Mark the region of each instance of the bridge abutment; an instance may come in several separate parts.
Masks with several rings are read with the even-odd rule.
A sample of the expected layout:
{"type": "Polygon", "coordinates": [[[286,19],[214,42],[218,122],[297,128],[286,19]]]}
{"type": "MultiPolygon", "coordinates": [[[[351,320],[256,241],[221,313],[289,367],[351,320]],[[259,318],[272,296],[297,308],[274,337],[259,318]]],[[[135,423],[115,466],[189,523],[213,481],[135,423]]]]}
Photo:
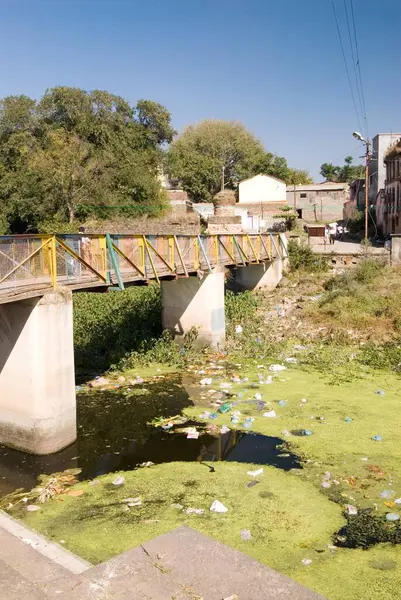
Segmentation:
{"type": "Polygon", "coordinates": [[[73,339],[72,292],[67,290],[50,292],[39,298],[33,298],[0,305],[0,443],[34,454],[50,454],[67,446],[76,439],[76,410],[73,339]]]}
{"type": "Polygon", "coordinates": [[[186,333],[193,327],[198,329],[197,344],[202,347],[209,346],[213,348],[224,345],[225,339],[224,288],[225,279],[223,269],[216,269],[212,273],[206,274],[201,279],[196,276],[190,276],[186,278],[179,278],[173,281],[161,281],[162,305],[162,322],[163,328],[172,332],[178,343],[182,344],[186,333]]]}

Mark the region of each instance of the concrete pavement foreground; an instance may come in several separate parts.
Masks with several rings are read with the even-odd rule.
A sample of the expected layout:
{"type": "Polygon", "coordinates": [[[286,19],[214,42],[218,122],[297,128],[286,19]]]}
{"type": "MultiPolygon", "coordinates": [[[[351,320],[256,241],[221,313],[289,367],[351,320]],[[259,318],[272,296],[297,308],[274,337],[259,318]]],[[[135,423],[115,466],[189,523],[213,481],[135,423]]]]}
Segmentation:
{"type": "Polygon", "coordinates": [[[0,600],[45,600],[52,598],[85,600],[221,600],[234,596],[241,600],[325,600],[320,596],[256,561],[187,527],[182,527],[152,540],[106,562],[93,567],[67,552],[65,558],[60,557],[61,548],[47,541],[45,550],[46,556],[34,548],[40,548],[40,541],[33,544],[31,538],[39,537],[28,529],[22,540],[0,526],[0,600]],[[48,557],[53,555],[58,563],[48,557]]]}

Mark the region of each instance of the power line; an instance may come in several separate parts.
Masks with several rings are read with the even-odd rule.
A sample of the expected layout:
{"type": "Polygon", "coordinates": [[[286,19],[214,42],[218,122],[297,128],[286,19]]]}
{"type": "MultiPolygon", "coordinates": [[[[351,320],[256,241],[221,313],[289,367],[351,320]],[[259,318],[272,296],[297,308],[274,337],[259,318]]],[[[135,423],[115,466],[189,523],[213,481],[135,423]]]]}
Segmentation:
{"type": "Polygon", "coordinates": [[[363,116],[366,125],[367,137],[369,137],[368,122],[364,95],[361,74],[360,63],[358,43],[357,38],[355,20],[353,4],[353,0],[350,0],[352,20],[356,52],[357,63],[356,63],[359,75],[359,82],[361,91],[361,95],[363,111],[363,116]]]}
{"type": "Polygon", "coordinates": [[[351,93],[353,103],[358,123],[360,129],[362,129],[359,115],[355,99],[354,93],[350,76],[347,62],[343,43],[342,39],[338,20],[337,15],[335,8],[334,2],[335,1],[331,0],[331,3],[335,19],[337,31],[340,43],[343,58],[347,76],[348,81],[351,93]]]}
{"type": "MultiPolygon", "coordinates": [[[[359,105],[361,112],[362,118],[364,114],[364,111],[361,92],[361,88],[359,82],[356,63],[356,59],[354,51],[354,45],[352,41],[351,31],[348,11],[347,6],[347,0],[344,0],[344,7],[346,18],[348,33],[349,41],[351,50],[352,60],[358,97],[359,105]]],[[[364,135],[368,136],[367,129],[364,135]]]]}

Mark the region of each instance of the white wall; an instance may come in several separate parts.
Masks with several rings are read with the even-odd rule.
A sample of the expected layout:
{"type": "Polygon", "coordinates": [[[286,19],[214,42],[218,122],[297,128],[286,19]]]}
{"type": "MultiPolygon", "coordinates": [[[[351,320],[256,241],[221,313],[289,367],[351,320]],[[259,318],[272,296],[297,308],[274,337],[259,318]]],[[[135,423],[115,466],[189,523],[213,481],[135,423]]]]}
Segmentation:
{"type": "Polygon", "coordinates": [[[269,176],[260,174],[252,178],[243,181],[239,183],[239,203],[246,203],[278,202],[281,201],[286,202],[286,183],[269,176]]]}

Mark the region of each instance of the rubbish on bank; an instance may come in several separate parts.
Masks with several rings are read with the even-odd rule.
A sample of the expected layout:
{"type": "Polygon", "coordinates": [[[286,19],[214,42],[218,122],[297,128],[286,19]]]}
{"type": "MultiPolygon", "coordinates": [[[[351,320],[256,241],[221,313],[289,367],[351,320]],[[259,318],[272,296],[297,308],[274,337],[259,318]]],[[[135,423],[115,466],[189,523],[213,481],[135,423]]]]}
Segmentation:
{"type": "Polygon", "coordinates": [[[271,410],[266,412],[263,414],[264,417],[273,418],[277,417],[275,410],[271,410]]]}
{"type": "Polygon", "coordinates": [[[261,401],[262,399],[262,394],[258,393],[255,393],[254,397],[257,401],[261,401]]]}
{"type": "Polygon", "coordinates": [[[397,505],[401,505],[401,498],[398,498],[394,500],[394,503],[397,505]]]}
{"type": "Polygon", "coordinates": [[[303,345],[295,345],[293,348],[294,350],[299,351],[303,351],[307,350],[307,347],[303,345]]]}
{"type": "Polygon", "coordinates": [[[252,422],[253,424],[254,418],[252,417],[247,417],[242,425],[244,428],[249,429],[252,427],[252,422]]]}
{"type": "Polygon", "coordinates": [[[28,505],[26,508],[27,511],[30,512],[35,512],[40,510],[41,508],[39,506],[33,505],[28,505]]]}
{"type": "Polygon", "coordinates": [[[222,434],[225,434],[229,432],[230,431],[229,427],[228,427],[225,425],[223,425],[220,430],[221,435],[222,434]]]}
{"type": "Polygon", "coordinates": [[[265,469],[261,468],[253,471],[247,471],[247,474],[250,476],[255,477],[259,475],[263,474],[264,470],[265,469]]]}
{"type": "Polygon", "coordinates": [[[183,510],[184,506],[178,503],[173,503],[172,505],[171,503],[171,508],[173,508],[179,510],[183,510]]]}
{"type": "Polygon", "coordinates": [[[276,364],[272,364],[274,365],[270,365],[269,370],[272,372],[280,372],[286,370],[286,367],[282,365],[276,364]]]}
{"type": "Polygon", "coordinates": [[[356,515],[358,514],[358,510],[355,506],[349,504],[345,505],[345,507],[346,510],[348,515],[356,515]]]}
{"type": "Polygon", "coordinates": [[[312,431],[308,429],[304,429],[303,431],[303,435],[308,436],[309,436],[313,435],[313,432],[312,431]]]}
{"type": "Polygon", "coordinates": [[[321,483],[321,487],[327,489],[331,488],[331,483],[328,481],[324,481],[321,483]]]}
{"type": "Polygon", "coordinates": [[[140,466],[142,468],[149,468],[155,465],[154,464],[154,463],[150,461],[145,461],[147,462],[140,463],[139,467],[140,466]]]}
{"type": "Polygon", "coordinates": [[[220,388],[224,389],[228,389],[228,388],[232,387],[232,383],[226,382],[222,382],[224,383],[220,383],[220,388]]]}
{"type": "Polygon", "coordinates": [[[235,328],[235,333],[238,334],[242,334],[243,332],[243,327],[241,325],[237,325],[235,328]]]}
{"type": "Polygon", "coordinates": [[[307,399],[306,398],[302,398],[300,402],[303,404],[307,403],[307,399]]]}
{"type": "Polygon", "coordinates": [[[198,439],[200,434],[199,433],[194,426],[186,430],[187,434],[187,439],[198,439]]]}
{"type": "Polygon", "coordinates": [[[281,401],[278,401],[278,405],[282,407],[286,406],[287,405],[287,401],[283,400],[279,400],[281,401]]]}
{"type": "Polygon", "coordinates": [[[77,392],[81,392],[83,390],[83,386],[79,385],[78,384],[75,388],[76,393],[77,392]]]}
{"type": "Polygon", "coordinates": [[[374,441],[382,441],[383,439],[384,438],[380,435],[376,435],[371,438],[374,441]]]}
{"type": "Polygon", "coordinates": [[[212,378],[204,378],[199,382],[201,386],[210,385],[212,384],[212,378]]]}
{"type": "Polygon", "coordinates": [[[220,501],[214,500],[210,508],[210,511],[218,513],[224,513],[228,512],[228,509],[220,501]]]}
{"type": "Polygon", "coordinates": [[[347,416],[347,417],[344,418],[344,422],[352,422],[352,418],[351,418],[347,416]]]}
{"type": "Polygon", "coordinates": [[[103,385],[107,385],[110,383],[109,379],[107,379],[103,377],[98,376],[92,381],[88,383],[89,387],[99,387],[103,385]]]}
{"type": "Polygon", "coordinates": [[[387,513],[386,516],[386,520],[392,522],[398,521],[400,519],[400,515],[396,513],[387,513]]]}
{"type": "Polygon", "coordinates": [[[241,529],[240,534],[241,540],[245,541],[249,541],[252,539],[252,535],[250,530],[246,529],[242,530],[241,529]]]}
{"type": "Polygon", "coordinates": [[[192,514],[201,515],[205,513],[205,511],[204,509],[188,508],[184,511],[187,515],[192,514]]]}
{"type": "Polygon", "coordinates": [[[219,415],[216,413],[214,412],[210,414],[209,417],[211,419],[217,419],[219,415]]]}
{"type": "Polygon", "coordinates": [[[380,493],[380,497],[384,499],[388,499],[392,497],[394,493],[392,490],[390,490],[386,489],[388,490],[384,490],[380,493]]]}
{"type": "Polygon", "coordinates": [[[270,375],[265,378],[261,375],[259,374],[258,376],[259,380],[259,384],[264,385],[270,384],[273,383],[273,379],[271,375],[270,375]]]}
{"type": "Polygon", "coordinates": [[[312,562],[312,560],[307,558],[303,558],[305,559],[302,559],[301,563],[305,566],[307,566],[311,564],[312,562]]]}
{"type": "Polygon", "coordinates": [[[82,490],[71,490],[67,492],[67,495],[73,497],[79,497],[83,495],[84,493],[84,491],[82,490]]]}
{"type": "Polygon", "coordinates": [[[282,433],[283,436],[288,437],[292,435],[290,431],[286,430],[283,430],[282,433]]]}
{"type": "Polygon", "coordinates": [[[239,424],[240,421],[238,417],[239,416],[233,415],[231,417],[231,423],[234,425],[239,424]]]}
{"type": "Polygon", "coordinates": [[[95,480],[89,481],[88,485],[91,486],[95,486],[100,484],[101,483],[100,480],[96,479],[95,480]]]}
{"type": "Polygon", "coordinates": [[[118,382],[122,383],[125,382],[125,377],[121,375],[121,376],[118,377],[118,382]]]}
{"type": "Polygon", "coordinates": [[[289,364],[296,364],[297,362],[297,358],[293,357],[289,357],[285,359],[285,363],[286,362],[289,364]]]}
{"type": "Polygon", "coordinates": [[[112,482],[113,485],[116,486],[120,486],[124,484],[125,482],[125,477],[123,476],[117,476],[112,482]]]}
{"type": "Polygon", "coordinates": [[[377,390],[376,393],[378,395],[383,396],[385,395],[385,391],[380,389],[381,390],[377,390]]]}

